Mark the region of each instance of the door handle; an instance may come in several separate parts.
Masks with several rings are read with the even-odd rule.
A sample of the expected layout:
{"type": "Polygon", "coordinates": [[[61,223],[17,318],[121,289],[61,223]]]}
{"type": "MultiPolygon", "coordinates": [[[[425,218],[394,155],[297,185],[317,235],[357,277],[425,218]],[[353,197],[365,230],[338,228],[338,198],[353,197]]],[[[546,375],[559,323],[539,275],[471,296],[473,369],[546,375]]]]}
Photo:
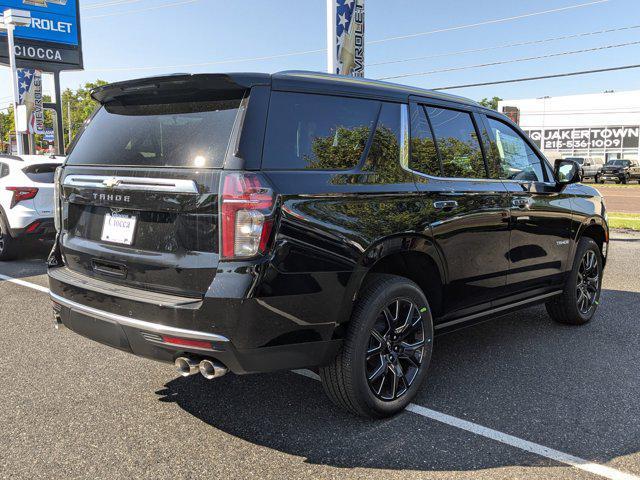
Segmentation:
{"type": "Polygon", "coordinates": [[[458,207],[458,202],[453,200],[448,200],[446,201],[435,201],[434,200],[433,205],[436,210],[450,210],[454,209],[458,207]]]}
{"type": "Polygon", "coordinates": [[[530,204],[530,200],[527,198],[516,198],[512,199],[512,204],[513,206],[521,209],[525,209],[529,208],[530,204]]]}

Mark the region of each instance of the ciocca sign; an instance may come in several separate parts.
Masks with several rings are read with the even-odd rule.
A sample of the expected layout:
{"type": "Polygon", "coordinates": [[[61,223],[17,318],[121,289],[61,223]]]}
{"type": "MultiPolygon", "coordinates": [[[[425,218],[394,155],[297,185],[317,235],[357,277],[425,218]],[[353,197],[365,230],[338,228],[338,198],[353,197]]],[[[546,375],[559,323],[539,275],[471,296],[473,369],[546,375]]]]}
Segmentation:
{"type": "MultiPolygon", "coordinates": [[[[15,27],[15,54],[20,66],[39,68],[43,70],[65,70],[82,68],[82,56],[78,0],[0,0],[0,13],[6,9],[13,9],[28,10],[31,15],[30,25],[15,27]]],[[[8,64],[8,54],[6,36],[0,33],[0,63],[8,64]]]]}

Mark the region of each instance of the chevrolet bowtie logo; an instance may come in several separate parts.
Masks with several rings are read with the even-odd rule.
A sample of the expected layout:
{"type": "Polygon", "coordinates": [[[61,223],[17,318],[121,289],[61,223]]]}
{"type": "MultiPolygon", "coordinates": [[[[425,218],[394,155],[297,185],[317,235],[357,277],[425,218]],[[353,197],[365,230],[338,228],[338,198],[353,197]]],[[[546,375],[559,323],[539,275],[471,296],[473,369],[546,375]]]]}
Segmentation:
{"type": "Polygon", "coordinates": [[[105,187],[112,189],[120,185],[121,181],[121,180],[114,178],[109,178],[111,179],[107,179],[102,182],[105,187]]]}
{"type": "Polygon", "coordinates": [[[49,3],[50,4],[62,5],[66,5],[68,0],[23,0],[23,4],[30,5],[38,6],[43,7],[47,7],[49,3]]]}

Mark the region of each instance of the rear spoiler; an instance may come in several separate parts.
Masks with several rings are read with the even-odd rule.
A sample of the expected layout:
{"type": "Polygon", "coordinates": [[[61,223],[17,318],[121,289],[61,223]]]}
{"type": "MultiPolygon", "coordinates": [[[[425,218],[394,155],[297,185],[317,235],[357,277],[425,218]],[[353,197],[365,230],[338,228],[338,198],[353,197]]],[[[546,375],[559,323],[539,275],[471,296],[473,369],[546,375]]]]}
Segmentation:
{"type": "Polygon", "coordinates": [[[92,98],[101,104],[115,103],[124,104],[138,104],[161,100],[165,102],[182,101],[201,101],[211,99],[229,99],[242,97],[251,87],[259,85],[271,85],[271,75],[258,73],[230,73],[228,74],[178,74],[144,78],[108,84],[94,89],[91,93],[92,98]]]}

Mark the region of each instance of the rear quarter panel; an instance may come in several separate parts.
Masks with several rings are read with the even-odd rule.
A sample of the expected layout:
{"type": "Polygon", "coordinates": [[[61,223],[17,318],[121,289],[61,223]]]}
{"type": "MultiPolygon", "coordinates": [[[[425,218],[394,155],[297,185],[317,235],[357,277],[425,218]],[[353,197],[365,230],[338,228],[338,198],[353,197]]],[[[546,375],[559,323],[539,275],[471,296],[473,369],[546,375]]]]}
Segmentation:
{"type": "Polygon", "coordinates": [[[355,295],[366,272],[377,260],[395,251],[410,250],[426,251],[432,249],[430,229],[424,205],[417,193],[411,176],[407,174],[401,182],[389,184],[377,183],[376,174],[358,173],[336,173],[315,171],[299,172],[272,172],[265,172],[281,196],[279,227],[276,233],[271,264],[256,294],[271,306],[318,326],[325,325],[326,334],[331,334],[336,324],[348,320],[355,295]]]}

